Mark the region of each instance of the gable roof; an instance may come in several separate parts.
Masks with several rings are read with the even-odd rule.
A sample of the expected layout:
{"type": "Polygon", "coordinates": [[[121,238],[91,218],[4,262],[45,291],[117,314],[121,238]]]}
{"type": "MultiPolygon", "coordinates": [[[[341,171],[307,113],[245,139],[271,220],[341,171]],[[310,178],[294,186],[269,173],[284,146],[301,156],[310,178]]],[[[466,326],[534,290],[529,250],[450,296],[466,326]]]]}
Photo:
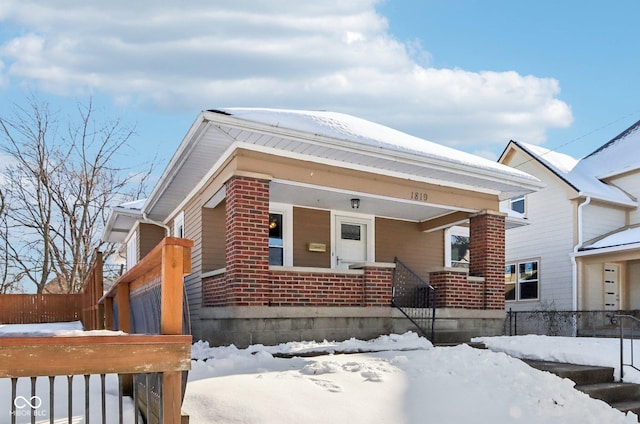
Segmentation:
{"type": "Polygon", "coordinates": [[[612,177],[627,172],[640,169],[640,121],[638,121],[608,142],[590,154],[584,157],[580,162],[579,167],[587,172],[591,172],[601,179],[612,177]]]}
{"type": "MultiPolygon", "coordinates": [[[[602,201],[629,207],[637,207],[637,202],[620,189],[601,180],[602,168],[608,166],[607,161],[614,161],[609,155],[596,158],[595,152],[581,160],[576,159],[568,155],[552,151],[542,147],[511,140],[499,160],[503,160],[510,145],[516,146],[522,151],[556,175],[562,181],[576,191],[578,196],[589,197],[602,201]]],[[[640,152],[629,150],[626,154],[631,157],[636,157],[635,161],[640,165],[640,152]]],[[[626,162],[633,162],[633,158],[626,162]]],[[[520,164],[514,164],[515,168],[520,164]]]]}

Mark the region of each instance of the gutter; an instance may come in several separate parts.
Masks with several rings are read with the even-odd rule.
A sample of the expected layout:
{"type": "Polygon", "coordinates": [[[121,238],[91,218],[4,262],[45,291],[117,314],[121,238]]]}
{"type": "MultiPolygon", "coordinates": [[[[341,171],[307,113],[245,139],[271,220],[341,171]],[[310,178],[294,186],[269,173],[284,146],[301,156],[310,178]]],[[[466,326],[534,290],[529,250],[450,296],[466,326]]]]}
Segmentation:
{"type": "Polygon", "coordinates": [[[583,236],[583,209],[590,204],[592,199],[591,196],[587,196],[586,200],[579,205],[577,213],[578,227],[578,241],[574,248],[571,256],[572,270],[572,309],[576,312],[578,309],[578,283],[577,266],[576,255],[582,247],[584,243],[583,236]]]}
{"type": "Polygon", "coordinates": [[[164,228],[166,232],[165,236],[170,238],[171,234],[171,228],[167,225],[163,223],[149,219],[146,213],[142,213],[142,222],[151,224],[164,228]]]}

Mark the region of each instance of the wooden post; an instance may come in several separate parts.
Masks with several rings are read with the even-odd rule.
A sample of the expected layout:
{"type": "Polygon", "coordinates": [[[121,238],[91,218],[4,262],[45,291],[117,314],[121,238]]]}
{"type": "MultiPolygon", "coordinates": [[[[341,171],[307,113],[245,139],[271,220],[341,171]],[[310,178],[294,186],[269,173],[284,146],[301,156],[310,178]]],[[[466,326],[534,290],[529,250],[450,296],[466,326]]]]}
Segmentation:
{"type": "MultiPolygon", "coordinates": [[[[183,331],[183,279],[185,274],[190,268],[190,250],[181,245],[167,244],[163,245],[161,272],[162,276],[161,295],[161,335],[181,335],[183,331]]],[[[163,402],[163,416],[167,423],[180,423],[181,417],[182,389],[182,376],[181,372],[172,371],[163,373],[162,378],[163,402]]]]}
{"type": "Polygon", "coordinates": [[[105,329],[110,330],[114,330],[113,303],[113,297],[106,297],[104,300],[104,305],[103,309],[104,313],[105,329]]]}
{"type": "Polygon", "coordinates": [[[116,298],[117,296],[118,308],[118,330],[130,333],[131,329],[130,324],[130,299],[129,282],[118,284],[116,298]]]}
{"type": "Polygon", "coordinates": [[[181,335],[183,327],[182,321],[183,311],[183,289],[184,267],[184,260],[183,247],[179,245],[167,245],[163,245],[161,279],[162,282],[161,287],[161,334],[166,335],[181,335]]]}

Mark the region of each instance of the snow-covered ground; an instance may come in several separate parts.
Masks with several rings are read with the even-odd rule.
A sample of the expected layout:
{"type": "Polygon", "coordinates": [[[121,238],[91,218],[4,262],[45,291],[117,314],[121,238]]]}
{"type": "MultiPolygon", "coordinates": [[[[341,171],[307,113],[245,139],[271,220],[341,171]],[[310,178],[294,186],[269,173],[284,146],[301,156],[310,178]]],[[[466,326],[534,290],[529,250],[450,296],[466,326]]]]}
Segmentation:
{"type": "MultiPolygon", "coordinates": [[[[531,368],[513,356],[618,367],[618,340],[529,336],[480,338],[492,350],[478,350],[465,345],[454,347],[433,347],[431,343],[413,333],[386,336],[370,341],[351,340],[344,342],[298,342],[272,346],[255,345],[243,350],[233,346],[210,348],[207,343],[199,342],[193,345],[193,360],[183,407],[192,424],[211,423],[395,423],[637,423],[635,414],[626,415],[573,389],[573,382],[531,368]]],[[[12,401],[6,378],[0,379],[0,423],[9,422],[2,409],[12,401]]],[[[73,405],[84,406],[84,392],[80,389],[73,405]]],[[[626,371],[626,381],[640,381],[640,375],[626,371]]],[[[108,386],[108,400],[112,403],[116,392],[108,386]]],[[[82,411],[73,420],[74,424],[82,422],[82,411]]],[[[38,417],[37,423],[49,423],[48,417],[38,417]]],[[[91,398],[98,399],[100,394],[91,388],[91,398]]],[[[49,328],[56,335],[69,330],[49,328]]],[[[0,326],[0,334],[9,330],[0,326]]],[[[66,377],[60,383],[66,385],[66,377]]]]}
{"type": "MultiPolygon", "coordinates": [[[[183,409],[195,424],[216,422],[235,423],[426,423],[637,423],[637,417],[632,414],[627,416],[605,404],[573,389],[573,382],[529,367],[521,361],[504,353],[475,349],[465,345],[454,347],[434,347],[426,340],[412,333],[382,337],[369,342],[354,340],[341,343],[289,343],[274,347],[252,346],[247,349],[228,347],[209,348],[206,343],[196,343],[193,348],[194,358],[183,409]],[[336,352],[319,356],[285,359],[276,356],[281,353],[292,355],[315,351],[336,352]],[[344,356],[338,352],[362,352],[344,356]]],[[[618,355],[614,340],[557,338],[534,336],[481,339],[494,350],[509,350],[511,355],[568,361],[605,363],[601,355],[613,355],[605,364],[615,366],[618,355]]]]}

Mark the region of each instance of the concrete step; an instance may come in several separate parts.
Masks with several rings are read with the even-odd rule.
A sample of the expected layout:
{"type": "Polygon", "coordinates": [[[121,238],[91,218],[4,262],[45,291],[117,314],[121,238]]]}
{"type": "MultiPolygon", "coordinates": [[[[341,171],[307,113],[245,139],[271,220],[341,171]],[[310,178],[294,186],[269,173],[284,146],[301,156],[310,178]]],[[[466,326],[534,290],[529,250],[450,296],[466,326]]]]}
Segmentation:
{"type": "Polygon", "coordinates": [[[616,402],[609,405],[623,412],[632,412],[640,417],[640,400],[636,400],[632,401],[616,402]]]}
{"type": "Polygon", "coordinates": [[[537,369],[550,372],[564,378],[568,378],[576,383],[575,388],[595,399],[601,400],[607,403],[613,407],[623,412],[632,412],[640,416],[640,385],[631,383],[615,382],[613,374],[614,370],[612,367],[591,366],[544,361],[524,360],[524,362],[537,369]]]}
{"type": "Polygon", "coordinates": [[[636,384],[616,382],[609,382],[605,383],[600,383],[584,385],[576,385],[575,388],[585,393],[594,398],[602,400],[610,404],[628,401],[640,401],[640,385],[636,384]]]}
{"type": "Polygon", "coordinates": [[[567,378],[573,381],[578,385],[584,385],[600,383],[614,382],[614,368],[610,367],[592,366],[546,361],[528,360],[524,360],[524,362],[537,369],[550,372],[564,378],[567,378]]]}

